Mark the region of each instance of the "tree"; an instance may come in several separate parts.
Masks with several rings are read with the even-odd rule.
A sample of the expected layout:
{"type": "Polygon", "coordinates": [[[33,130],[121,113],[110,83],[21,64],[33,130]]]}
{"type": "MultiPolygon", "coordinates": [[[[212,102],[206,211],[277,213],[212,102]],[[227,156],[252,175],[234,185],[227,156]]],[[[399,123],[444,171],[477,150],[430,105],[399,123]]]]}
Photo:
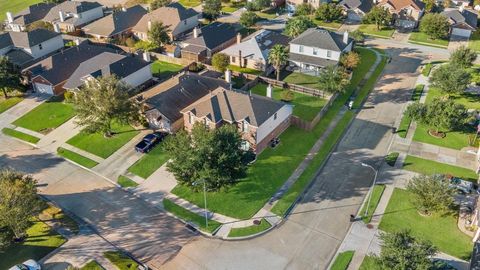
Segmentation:
{"type": "Polygon", "coordinates": [[[414,194],[415,201],[415,205],[420,213],[427,215],[429,215],[434,212],[440,212],[444,213],[450,210],[454,203],[454,195],[455,191],[449,186],[449,181],[442,175],[420,175],[412,178],[407,185],[407,190],[414,194]]]}
{"type": "Polygon", "coordinates": [[[210,21],[214,21],[220,16],[221,12],[221,8],[222,8],[220,0],[205,0],[203,6],[203,17],[210,21]]]}
{"type": "Polygon", "coordinates": [[[381,30],[381,27],[390,25],[392,20],[392,16],[389,11],[385,8],[380,6],[374,6],[364,17],[364,22],[375,24],[377,28],[377,30],[381,30]]]}
{"type": "Polygon", "coordinates": [[[433,71],[431,76],[429,80],[431,84],[431,87],[439,88],[442,92],[450,94],[455,93],[463,93],[469,84],[470,80],[470,76],[469,72],[461,68],[456,67],[455,65],[443,65],[433,71]]]}
{"type": "Polygon", "coordinates": [[[154,0],[150,2],[150,8],[151,10],[155,10],[161,7],[163,7],[168,5],[173,1],[169,0],[154,0]]]}
{"type": "Polygon", "coordinates": [[[365,34],[361,31],[357,29],[357,30],[352,31],[349,36],[354,39],[356,43],[363,43],[365,40],[365,34]]]}
{"type": "Polygon", "coordinates": [[[434,130],[437,135],[441,130],[446,131],[456,130],[463,125],[467,115],[467,109],[461,104],[456,104],[453,100],[436,98],[427,104],[415,103],[408,106],[405,115],[410,118],[434,130]]]}
{"type": "Polygon", "coordinates": [[[164,25],[162,22],[158,21],[154,21],[151,25],[151,29],[148,30],[148,38],[151,44],[158,48],[162,47],[166,44],[170,42],[169,31],[168,26],[164,25]]]}
{"type": "Polygon", "coordinates": [[[180,131],[174,136],[170,136],[165,142],[165,151],[172,157],[171,162],[167,163],[167,169],[172,172],[179,183],[195,190],[200,190],[203,185],[193,185],[198,181],[205,181],[206,186],[209,191],[217,191],[223,187],[227,187],[233,184],[240,178],[245,177],[246,165],[242,162],[245,152],[240,149],[242,140],[240,135],[234,125],[224,125],[219,128],[213,129],[207,128],[204,124],[195,123],[190,134],[185,131],[180,131]]]}
{"type": "Polygon", "coordinates": [[[298,16],[306,16],[310,15],[314,13],[314,9],[311,4],[307,3],[303,3],[299,5],[295,8],[295,15],[298,16]]]}
{"type": "Polygon", "coordinates": [[[329,93],[343,92],[345,89],[345,87],[348,83],[348,79],[346,73],[342,69],[332,65],[333,66],[328,66],[320,71],[319,78],[319,84],[321,89],[329,93]]]}
{"type": "Polygon", "coordinates": [[[325,22],[329,22],[341,20],[343,17],[343,11],[342,7],[334,3],[321,3],[315,12],[315,14],[316,18],[325,22]]]}
{"type": "Polygon", "coordinates": [[[242,13],[240,17],[240,24],[246,28],[252,27],[259,19],[258,15],[254,12],[250,11],[246,11],[242,13]]]}
{"type": "Polygon", "coordinates": [[[420,26],[420,31],[426,34],[432,39],[442,39],[447,37],[449,32],[449,28],[450,26],[448,20],[444,15],[437,13],[428,13],[421,19],[420,26]]]}
{"type": "Polygon", "coordinates": [[[30,220],[33,216],[37,215],[40,209],[41,203],[37,195],[36,182],[33,178],[10,169],[0,169],[0,228],[8,228],[3,230],[11,230],[16,238],[22,238],[30,224],[30,220]]]}
{"type": "Polygon", "coordinates": [[[269,63],[275,68],[277,81],[281,80],[280,79],[280,75],[281,67],[285,65],[287,63],[289,55],[288,49],[284,46],[280,44],[275,44],[272,48],[269,53],[268,58],[269,63]]]}
{"type": "Polygon", "coordinates": [[[344,55],[343,53],[340,59],[340,64],[348,70],[352,70],[356,67],[357,67],[361,60],[359,54],[353,51],[351,51],[345,54],[344,55]]]}
{"type": "Polygon", "coordinates": [[[9,98],[8,97],[8,93],[14,91],[19,85],[20,84],[21,78],[20,72],[17,66],[16,66],[11,62],[10,62],[6,56],[0,56],[0,88],[2,89],[5,99],[9,98]]]}
{"type": "Polygon", "coordinates": [[[139,109],[133,101],[129,99],[128,91],[128,86],[121,82],[114,76],[102,77],[87,82],[81,90],[77,92],[74,102],[77,115],[77,124],[85,127],[85,131],[90,133],[101,132],[107,137],[112,136],[112,123],[115,121],[122,124],[127,124],[139,121],[140,117],[139,113],[139,109]]]}
{"type": "Polygon", "coordinates": [[[224,72],[225,72],[228,67],[230,59],[229,60],[229,56],[223,53],[217,53],[213,55],[212,60],[212,66],[218,71],[223,73],[224,72]]]}
{"type": "Polygon", "coordinates": [[[477,57],[477,53],[469,48],[464,46],[461,46],[452,53],[449,60],[450,60],[450,64],[459,67],[463,69],[468,68],[472,66],[477,57]]]}
{"type": "Polygon", "coordinates": [[[136,42],[134,46],[137,50],[138,49],[145,51],[152,51],[156,49],[157,47],[156,45],[149,41],[146,41],[140,40],[136,42]]]}
{"type": "Polygon", "coordinates": [[[315,25],[313,21],[308,17],[304,16],[300,16],[289,19],[287,22],[284,31],[285,34],[290,37],[293,38],[297,37],[299,35],[309,28],[315,27],[315,25]]]}
{"type": "Polygon", "coordinates": [[[374,258],[381,269],[412,270],[410,269],[428,270],[433,268],[433,264],[431,257],[436,254],[437,250],[430,242],[424,241],[420,241],[411,236],[410,232],[406,230],[392,233],[381,233],[380,238],[382,242],[380,256],[374,258]]]}
{"type": "Polygon", "coordinates": [[[436,5],[436,1],[434,0],[425,0],[423,1],[425,4],[425,12],[428,13],[432,12],[435,9],[436,5]]]}

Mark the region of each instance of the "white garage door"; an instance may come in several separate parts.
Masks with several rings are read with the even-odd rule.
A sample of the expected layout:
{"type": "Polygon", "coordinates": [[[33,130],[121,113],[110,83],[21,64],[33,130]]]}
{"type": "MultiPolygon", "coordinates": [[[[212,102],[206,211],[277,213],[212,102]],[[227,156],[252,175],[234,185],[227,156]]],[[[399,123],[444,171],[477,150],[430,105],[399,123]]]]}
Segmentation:
{"type": "Polygon", "coordinates": [[[465,37],[470,37],[471,31],[469,30],[457,28],[453,28],[452,31],[452,35],[460,36],[465,37]]]}
{"type": "Polygon", "coordinates": [[[348,19],[352,21],[361,21],[361,18],[358,14],[353,11],[349,10],[347,14],[348,19]]]}
{"type": "Polygon", "coordinates": [[[53,89],[51,85],[47,85],[38,83],[35,83],[34,86],[36,92],[40,93],[49,94],[53,95],[53,89]]]}

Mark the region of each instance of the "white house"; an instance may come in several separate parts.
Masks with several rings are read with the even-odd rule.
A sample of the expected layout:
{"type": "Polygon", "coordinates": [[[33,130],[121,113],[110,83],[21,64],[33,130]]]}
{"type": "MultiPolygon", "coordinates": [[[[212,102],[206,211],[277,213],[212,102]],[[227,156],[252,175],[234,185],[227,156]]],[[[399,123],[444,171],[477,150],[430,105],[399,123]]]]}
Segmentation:
{"type": "Polygon", "coordinates": [[[333,65],[337,65],[342,54],[349,52],[353,49],[354,40],[348,36],[348,32],[340,33],[327,31],[327,30],[319,28],[310,28],[290,42],[290,51],[289,56],[290,66],[293,70],[305,73],[309,73],[317,75],[319,70],[327,66],[333,65]]]}
{"type": "Polygon", "coordinates": [[[80,27],[104,16],[103,9],[102,5],[96,2],[76,1],[65,1],[51,8],[43,20],[50,23],[54,25],[58,25],[59,29],[66,32],[71,32],[80,27]]]}

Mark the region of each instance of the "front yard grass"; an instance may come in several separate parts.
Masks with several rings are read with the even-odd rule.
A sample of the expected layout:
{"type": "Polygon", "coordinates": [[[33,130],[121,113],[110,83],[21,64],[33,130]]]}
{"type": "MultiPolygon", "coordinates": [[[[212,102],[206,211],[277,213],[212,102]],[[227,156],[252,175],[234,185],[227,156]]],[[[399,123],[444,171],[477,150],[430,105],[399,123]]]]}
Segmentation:
{"type": "MultiPolygon", "coordinates": [[[[465,92],[461,94],[449,94],[449,98],[453,100],[457,103],[464,105],[467,109],[473,109],[480,110],[480,96],[472,93],[465,92]]],[[[426,103],[432,102],[431,101],[435,98],[440,98],[446,96],[446,94],[442,93],[440,89],[434,87],[430,87],[428,90],[428,94],[426,98],[426,103]]]]}
{"type": "Polygon", "coordinates": [[[408,42],[410,43],[423,45],[442,48],[447,48],[449,43],[449,39],[431,39],[427,34],[420,32],[412,32],[410,35],[408,42]]]}
{"type": "Polygon", "coordinates": [[[0,21],[2,21],[7,18],[6,17],[6,12],[10,11],[14,14],[15,14],[31,5],[41,2],[43,1],[39,0],[17,0],[13,1],[9,0],[0,0],[0,21]]]}
{"type": "MultiPolygon", "coordinates": [[[[368,213],[365,217],[364,214],[367,207],[367,203],[363,205],[363,206],[360,212],[360,216],[361,216],[364,223],[368,224],[371,220],[381,198],[384,190],[385,190],[385,185],[379,184],[381,185],[375,185],[373,190],[371,199],[370,204],[368,207],[368,213]]],[[[364,200],[367,200],[364,202],[368,202],[368,197],[364,200]]]]}
{"type": "Polygon", "coordinates": [[[412,235],[420,239],[431,241],[440,251],[462,259],[468,259],[471,254],[473,245],[470,237],[462,233],[457,226],[457,216],[453,215],[448,215],[434,214],[430,216],[423,216],[419,215],[413,201],[413,194],[405,190],[396,188],[394,191],[388,204],[384,215],[379,226],[380,229],[386,232],[393,232],[408,229],[411,231],[412,235]]]}
{"type": "Polygon", "coordinates": [[[185,7],[195,7],[200,5],[201,3],[201,1],[199,0],[179,0],[178,2],[184,6],[185,7]]]}
{"type": "Polygon", "coordinates": [[[461,178],[465,180],[471,181],[477,183],[478,175],[472,170],[447,164],[412,156],[407,156],[404,162],[403,169],[416,172],[423,174],[429,175],[436,174],[441,174],[452,175],[461,178]]]}
{"type": "Polygon", "coordinates": [[[359,270],[382,270],[381,268],[376,262],[372,256],[365,256],[364,259],[361,264],[359,270]]]}
{"type": "Polygon", "coordinates": [[[267,20],[271,20],[277,17],[277,12],[280,10],[276,9],[270,9],[263,12],[261,11],[255,11],[256,15],[262,19],[267,20]]]}
{"type": "Polygon", "coordinates": [[[9,109],[23,100],[23,97],[11,97],[7,99],[0,99],[0,114],[4,112],[9,109]]]}
{"type": "Polygon", "coordinates": [[[165,80],[170,78],[177,74],[178,72],[184,68],[183,66],[171,63],[160,61],[156,60],[158,61],[153,62],[151,68],[153,76],[157,77],[161,80],[165,80]]]}
{"type": "Polygon", "coordinates": [[[3,128],[2,131],[4,134],[30,143],[36,144],[40,139],[31,135],[9,128],[3,128]]]}
{"type": "Polygon", "coordinates": [[[348,267],[354,255],[355,251],[351,250],[350,251],[346,251],[338,254],[331,268],[331,270],[346,270],[348,267]]]}
{"type": "Polygon", "coordinates": [[[208,220],[208,229],[206,226],[205,221],[205,217],[192,212],[182,207],[167,199],[163,199],[163,203],[165,210],[171,213],[187,222],[193,223],[200,227],[201,230],[211,233],[215,231],[215,230],[222,224],[218,222],[213,220],[208,220]]]}
{"type": "MultiPolygon", "coordinates": [[[[402,138],[406,138],[408,131],[412,121],[408,116],[403,115],[401,121],[397,130],[397,134],[402,138]]],[[[411,97],[412,101],[417,102],[420,100],[424,88],[424,84],[420,84],[415,87],[411,97]]]]}
{"type": "Polygon", "coordinates": [[[116,151],[129,141],[139,133],[139,131],[134,129],[129,125],[123,125],[116,123],[112,124],[112,129],[115,133],[112,137],[108,138],[104,137],[104,134],[100,133],[87,133],[83,131],[68,140],[67,143],[78,148],[103,158],[107,158],[116,151]]]}
{"type": "Polygon", "coordinates": [[[127,256],[120,252],[116,251],[108,251],[104,253],[104,257],[106,258],[120,270],[135,270],[137,269],[139,265],[133,260],[127,256]]]}
{"type": "Polygon", "coordinates": [[[125,176],[121,175],[120,175],[117,180],[117,182],[120,186],[125,188],[132,187],[137,187],[138,185],[139,184],[129,178],[125,176]]]}
{"type": "Polygon", "coordinates": [[[359,30],[363,32],[364,34],[373,36],[381,38],[391,38],[395,30],[396,29],[394,29],[390,27],[383,27],[382,29],[378,30],[376,26],[377,25],[369,24],[362,24],[361,26],[360,24],[359,30]]]}
{"type": "Polygon", "coordinates": [[[468,43],[468,47],[478,52],[480,51],[480,30],[476,30],[478,31],[473,32],[468,43]]]}
{"type": "Polygon", "coordinates": [[[128,171],[141,177],[146,179],[165,163],[165,162],[169,160],[169,156],[165,151],[163,147],[163,143],[161,143],[155,147],[149,152],[145,154],[136,162],[128,168],[128,171]]]}
{"type": "Polygon", "coordinates": [[[79,232],[79,228],[77,223],[69,216],[64,213],[63,210],[51,204],[47,203],[45,209],[43,209],[43,210],[39,216],[40,219],[44,221],[48,220],[52,220],[59,223],[63,227],[67,228],[71,233],[76,234],[79,232]]]}
{"type": "Polygon", "coordinates": [[[232,228],[229,233],[227,237],[243,237],[253,235],[264,231],[270,228],[271,224],[266,220],[265,219],[261,219],[260,224],[241,228],[232,228]]]}
{"type": "Polygon", "coordinates": [[[61,147],[60,146],[57,150],[58,155],[59,155],[65,158],[83,166],[87,168],[92,168],[99,164],[97,162],[83,156],[79,154],[61,147]]]}
{"type": "Polygon", "coordinates": [[[101,265],[97,262],[93,260],[89,262],[86,265],[79,269],[82,270],[103,270],[103,266],[102,268],[101,265]]]}
{"type": "MultiPolygon", "coordinates": [[[[293,100],[288,103],[294,105],[293,114],[307,121],[312,121],[315,117],[325,105],[327,102],[327,100],[319,97],[316,97],[296,92],[293,92],[294,96],[293,100]]],[[[266,96],[266,92],[267,84],[259,83],[249,90],[253,93],[262,96],[266,96]]],[[[281,100],[281,94],[284,90],[280,88],[274,87],[272,93],[272,98],[276,100],[281,100]]]]}
{"type": "Polygon", "coordinates": [[[8,269],[13,266],[29,259],[39,260],[60,246],[66,241],[63,237],[52,230],[49,226],[42,222],[37,220],[34,220],[31,227],[27,231],[27,238],[21,243],[15,243],[8,247],[7,249],[0,252],[0,269],[8,269]]]}

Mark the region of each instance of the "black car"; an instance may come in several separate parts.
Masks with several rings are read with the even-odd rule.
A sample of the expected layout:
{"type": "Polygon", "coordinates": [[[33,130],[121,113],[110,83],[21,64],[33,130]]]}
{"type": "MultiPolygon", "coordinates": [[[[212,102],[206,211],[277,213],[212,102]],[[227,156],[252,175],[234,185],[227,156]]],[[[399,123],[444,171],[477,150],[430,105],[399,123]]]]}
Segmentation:
{"type": "Polygon", "coordinates": [[[135,146],[135,150],[138,152],[142,153],[146,153],[150,151],[154,146],[162,141],[168,134],[169,133],[161,132],[155,132],[144,136],[144,137],[141,142],[140,142],[135,146]]]}

